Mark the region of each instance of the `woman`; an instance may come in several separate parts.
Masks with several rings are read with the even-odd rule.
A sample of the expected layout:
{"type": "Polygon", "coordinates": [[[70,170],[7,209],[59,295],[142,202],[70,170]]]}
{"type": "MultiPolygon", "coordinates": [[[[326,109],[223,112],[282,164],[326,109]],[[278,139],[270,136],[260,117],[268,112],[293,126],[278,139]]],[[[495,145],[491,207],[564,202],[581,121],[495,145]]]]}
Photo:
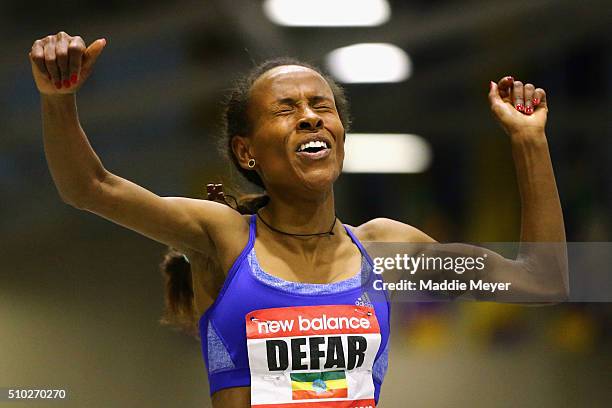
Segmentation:
{"type": "MultiPolygon", "coordinates": [[[[173,272],[167,286],[171,317],[190,325],[203,313],[198,322],[214,407],[277,406],[376,406],[385,369],[389,327],[389,304],[384,293],[363,293],[361,279],[371,279],[372,261],[360,241],[401,242],[436,242],[430,237],[412,226],[380,217],[356,227],[344,225],[336,218],[333,185],[342,170],[345,132],[348,126],[344,99],[340,88],[316,69],[295,61],[274,61],[260,66],[236,88],[227,106],[226,119],[229,157],[246,178],[265,189],[266,196],[246,203],[241,209],[258,215],[241,214],[223,203],[178,197],[161,197],[106,170],[90,145],[77,117],[75,93],[85,83],[106,43],[99,39],[86,48],[83,39],[62,32],[35,41],[30,56],[34,78],[41,96],[45,151],[51,174],[63,201],[77,208],[92,212],[178,250],[165,260],[167,271],[173,272]],[[186,264],[179,261],[183,253],[195,265],[191,282],[186,264]]],[[[545,90],[504,77],[497,83],[490,82],[489,100],[493,113],[511,139],[523,208],[521,242],[565,241],[562,214],[544,132],[547,110],[545,90]]],[[[530,255],[522,252],[517,260],[496,259],[525,269],[530,255]]]]}

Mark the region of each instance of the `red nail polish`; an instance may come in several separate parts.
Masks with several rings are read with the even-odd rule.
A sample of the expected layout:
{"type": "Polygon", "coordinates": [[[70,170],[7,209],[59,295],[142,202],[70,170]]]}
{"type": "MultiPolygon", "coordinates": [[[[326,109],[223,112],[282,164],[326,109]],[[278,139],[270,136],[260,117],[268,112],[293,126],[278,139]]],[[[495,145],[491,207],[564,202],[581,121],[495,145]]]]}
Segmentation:
{"type": "Polygon", "coordinates": [[[78,80],[78,78],[77,74],[72,74],[70,78],[70,81],[74,84],[76,84],[78,80]]]}
{"type": "Polygon", "coordinates": [[[62,85],[62,82],[61,81],[57,81],[56,80],[55,85],[57,89],[61,89],[62,85]]]}
{"type": "Polygon", "coordinates": [[[64,80],[63,83],[64,87],[69,88],[71,85],[69,80],[64,80]]]}
{"type": "Polygon", "coordinates": [[[526,106],[524,112],[529,115],[531,115],[533,113],[533,109],[532,106],[526,106]]]}
{"type": "Polygon", "coordinates": [[[524,112],[524,106],[521,104],[517,104],[516,109],[521,112],[524,112]]]}
{"type": "Polygon", "coordinates": [[[514,81],[514,78],[511,76],[510,76],[507,78],[511,81],[514,81]]]}
{"type": "Polygon", "coordinates": [[[539,104],[540,102],[541,101],[537,98],[534,98],[533,100],[533,104],[534,106],[539,104]]]}

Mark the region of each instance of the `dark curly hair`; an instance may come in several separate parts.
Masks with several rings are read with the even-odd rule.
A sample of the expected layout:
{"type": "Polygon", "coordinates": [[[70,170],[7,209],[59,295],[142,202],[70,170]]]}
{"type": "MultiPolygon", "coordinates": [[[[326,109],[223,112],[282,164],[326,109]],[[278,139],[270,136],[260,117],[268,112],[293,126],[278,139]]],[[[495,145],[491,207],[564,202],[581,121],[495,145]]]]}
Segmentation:
{"type": "MultiPolygon", "coordinates": [[[[332,78],[316,66],[288,57],[282,57],[264,61],[255,67],[246,75],[235,82],[224,103],[222,126],[223,130],[219,145],[220,150],[225,158],[233,163],[238,172],[250,182],[263,189],[263,193],[243,196],[231,206],[242,214],[253,214],[269,202],[269,198],[265,193],[265,185],[256,171],[245,169],[240,166],[231,146],[231,140],[236,135],[248,135],[251,131],[251,124],[247,113],[251,89],[256,80],[267,71],[280,66],[295,65],[306,67],[318,73],[326,80],[332,91],[339,116],[346,133],[350,126],[349,104],[344,91],[332,78]]],[[[161,320],[162,324],[175,326],[198,339],[198,323],[199,317],[194,306],[194,296],[192,283],[191,266],[182,253],[173,248],[169,247],[160,265],[165,285],[165,306],[161,320]]],[[[210,190],[208,199],[218,200],[230,206],[222,192],[219,196],[218,191],[211,195],[210,190]]]]}

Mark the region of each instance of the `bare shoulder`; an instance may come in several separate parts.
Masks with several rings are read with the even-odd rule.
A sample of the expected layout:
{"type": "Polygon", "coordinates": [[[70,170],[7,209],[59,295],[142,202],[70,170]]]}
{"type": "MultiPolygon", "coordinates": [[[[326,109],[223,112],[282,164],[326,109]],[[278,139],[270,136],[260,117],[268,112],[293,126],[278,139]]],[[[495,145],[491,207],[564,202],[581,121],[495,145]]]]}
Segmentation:
{"type": "Polygon", "coordinates": [[[199,215],[199,221],[207,225],[210,235],[221,236],[237,233],[242,234],[248,230],[248,216],[243,215],[231,207],[227,205],[212,201],[206,200],[196,200],[191,202],[197,208],[198,206],[201,211],[196,211],[199,215]]]}
{"type": "MultiPolygon", "coordinates": [[[[233,263],[248,243],[249,235],[249,216],[241,214],[230,207],[215,202],[207,201],[207,210],[211,209],[211,203],[214,208],[213,213],[217,216],[215,220],[207,219],[199,219],[199,222],[207,224],[207,237],[202,236],[202,240],[207,239],[211,245],[204,245],[195,249],[188,248],[183,251],[189,259],[192,266],[192,272],[208,286],[213,285],[216,290],[213,299],[220,288],[224,278],[233,263]]],[[[206,300],[208,295],[201,293],[199,297],[206,300]]],[[[191,203],[197,209],[198,203],[191,203]]],[[[211,292],[209,287],[206,293],[211,292]]],[[[210,212],[206,218],[210,216],[210,212]]]]}
{"type": "MultiPolygon", "coordinates": [[[[200,236],[196,245],[191,246],[191,249],[205,254],[211,251],[218,250],[220,242],[234,240],[238,236],[242,236],[246,232],[248,237],[248,223],[241,214],[230,206],[213,201],[208,200],[182,197],[163,197],[163,199],[183,209],[203,233],[200,236]]],[[[177,249],[183,249],[178,246],[177,249]]]]}
{"type": "Polygon", "coordinates": [[[375,218],[364,223],[356,227],[350,227],[360,241],[396,242],[413,242],[417,243],[428,242],[436,242],[436,240],[417,228],[408,224],[388,218],[375,218]]]}
{"type": "Polygon", "coordinates": [[[207,233],[213,245],[207,249],[214,252],[223,269],[232,260],[236,258],[248,241],[249,233],[249,216],[240,214],[239,212],[226,205],[206,200],[202,200],[206,206],[207,210],[200,213],[200,222],[205,223],[207,233]]]}
{"type": "Polygon", "coordinates": [[[216,202],[202,199],[195,199],[180,197],[166,197],[167,200],[173,201],[184,208],[194,220],[205,232],[205,236],[201,237],[200,245],[194,245],[193,248],[200,252],[206,253],[210,251],[218,251],[228,244],[232,244],[242,240],[239,238],[248,237],[248,223],[244,216],[230,206],[216,202]]]}

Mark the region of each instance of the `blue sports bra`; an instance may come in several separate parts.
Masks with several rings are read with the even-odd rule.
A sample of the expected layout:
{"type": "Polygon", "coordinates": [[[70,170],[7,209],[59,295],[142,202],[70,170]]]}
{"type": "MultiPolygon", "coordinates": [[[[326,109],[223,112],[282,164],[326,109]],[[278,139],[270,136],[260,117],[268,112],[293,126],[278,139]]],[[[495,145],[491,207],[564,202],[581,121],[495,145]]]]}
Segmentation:
{"type": "Polygon", "coordinates": [[[261,375],[265,384],[260,394],[264,400],[285,392],[279,382],[286,381],[287,399],[298,399],[302,402],[321,401],[339,401],[352,395],[351,384],[356,384],[351,369],[359,370],[359,363],[370,366],[361,374],[360,381],[369,381],[376,403],[379,397],[380,388],[388,366],[389,321],[390,306],[386,292],[372,291],[371,280],[375,278],[372,260],[358,240],[345,224],[345,230],[362,254],[361,272],[350,278],[329,284],[316,284],[285,281],[263,271],[258,263],[254,246],[256,235],[256,215],[250,217],[248,242],[230,269],[218,297],[200,319],[199,326],[203,356],[207,368],[211,394],[224,388],[250,386],[255,375],[250,366],[261,360],[265,369],[276,370],[261,375]],[[253,316],[271,316],[275,313],[281,316],[294,316],[296,325],[284,334],[283,322],[269,321],[262,323],[253,316]],[[361,335],[369,339],[378,336],[373,344],[376,350],[368,350],[370,357],[363,350],[368,346],[360,339],[360,330],[370,333],[361,335]],[[361,313],[366,310],[372,321],[341,315],[348,309],[361,313]],[[300,331],[308,326],[309,332],[300,337],[298,331],[298,317],[300,331]],[[306,321],[304,312],[310,313],[312,326],[306,321]],[[308,349],[307,340],[317,343],[308,349]],[[372,330],[372,325],[378,325],[380,331],[372,330]],[[313,368],[320,368],[320,372],[313,374],[313,368]],[[267,345],[257,345],[264,340],[267,345]]]}

